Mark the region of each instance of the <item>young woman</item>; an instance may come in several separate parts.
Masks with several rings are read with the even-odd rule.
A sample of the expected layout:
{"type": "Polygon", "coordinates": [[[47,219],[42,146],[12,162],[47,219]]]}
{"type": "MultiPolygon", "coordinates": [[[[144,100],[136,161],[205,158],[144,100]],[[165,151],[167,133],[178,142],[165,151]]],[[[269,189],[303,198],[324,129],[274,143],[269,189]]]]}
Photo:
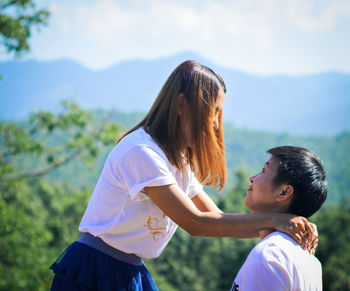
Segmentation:
{"type": "Polygon", "coordinates": [[[260,230],[273,228],[287,233],[295,238],[300,244],[304,244],[308,236],[309,250],[317,246],[317,232],[304,218],[286,214],[223,214],[203,190],[202,184],[216,186],[220,191],[225,183],[225,159],[222,123],[222,112],[226,89],[224,82],[220,76],[210,69],[193,61],[186,61],[177,67],[168,78],[149,112],[141,122],[125,134],[108,156],[79,228],[83,235],[67,249],[51,267],[55,273],[51,290],[157,290],[156,285],[143,263],[142,258],[154,258],[159,256],[173,235],[178,225],[187,231],[192,235],[245,238],[258,236],[260,230]]]}

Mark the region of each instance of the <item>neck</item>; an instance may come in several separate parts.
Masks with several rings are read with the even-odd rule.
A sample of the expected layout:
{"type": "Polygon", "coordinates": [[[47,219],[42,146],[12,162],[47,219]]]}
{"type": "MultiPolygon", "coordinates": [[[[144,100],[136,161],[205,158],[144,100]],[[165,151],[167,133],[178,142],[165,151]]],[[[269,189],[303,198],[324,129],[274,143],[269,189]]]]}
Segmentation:
{"type": "Polygon", "coordinates": [[[274,229],[266,229],[259,231],[259,235],[261,239],[261,240],[265,238],[266,236],[275,231],[277,230],[274,229]]]}

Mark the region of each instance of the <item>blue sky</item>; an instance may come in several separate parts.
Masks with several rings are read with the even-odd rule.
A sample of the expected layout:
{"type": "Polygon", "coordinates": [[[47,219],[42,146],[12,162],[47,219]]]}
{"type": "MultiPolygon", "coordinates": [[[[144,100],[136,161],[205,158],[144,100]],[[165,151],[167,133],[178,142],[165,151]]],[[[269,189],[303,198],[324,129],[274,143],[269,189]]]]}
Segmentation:
{"type": "MultiPolygon", "coordinates": [[[[219,0],[215,1],[205,0],[129,0],[125,1],[101,0],[60,0],[48,1],[39,1],[52,12],[48,27],[34,33],[30,42],[32,50],[25,58],[29,59],[50,60],[61,58],[73,59],[93,69],[101,69],[122,61],[132,59],[153,59],[170,55],[183,51],[192,51],[222,66],[264,75],[279,73],[293,75],[307,74],[328,71],[350,72],[350,0],[249,0],[233,1],[219,0]]],[[[1,60],[6,60],[8,56],[1,55],[1,60]]]]}

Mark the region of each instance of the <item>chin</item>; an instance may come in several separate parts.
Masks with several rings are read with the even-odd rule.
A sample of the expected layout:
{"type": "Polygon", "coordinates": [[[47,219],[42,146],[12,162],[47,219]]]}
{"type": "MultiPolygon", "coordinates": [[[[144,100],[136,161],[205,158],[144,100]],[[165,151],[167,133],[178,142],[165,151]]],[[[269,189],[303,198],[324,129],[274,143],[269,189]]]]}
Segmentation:
{"type": "Polygon", "coordinates": [[[249,210],[251,211],[250,207],[249,206],[249,201],[248,203],[247,198],[246,196],[243,202],[244,206],[249,210]]]}
{"type": "Polygon", "coordinates": [[[246,196],[243,202],[244,206],[251,212],[254,213],[256,212],[252,209],[255,207],[251,207],[251,205],[249,203],[249,198],[248,200],[246,196]]]}

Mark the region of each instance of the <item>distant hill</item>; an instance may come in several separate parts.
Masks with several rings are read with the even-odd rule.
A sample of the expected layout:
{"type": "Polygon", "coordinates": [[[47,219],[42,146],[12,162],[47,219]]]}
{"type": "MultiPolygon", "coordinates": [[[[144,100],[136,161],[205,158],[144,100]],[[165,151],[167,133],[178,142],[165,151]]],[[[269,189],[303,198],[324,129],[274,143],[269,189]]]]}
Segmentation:
{"type": "Polygon", "coordinates": [[[72,99],[78,101],[84,108],[93,109],[115,110],[127,112],[146,112],[151,105],[162,85],[172,70],[182,61],[188,59],[194,59],[213,68],[221,74],[225,80],[228,89],[224,110],[224,119],[233,123],[236,127],[275,132],[287,132],[300,135],[317,135],[326,136],[335,135],[350,130],[350,74],[331,72],[302,76],[291,76],[283,75],[261,76],[221,67],[199,56],[189,52],[150,61],[139,60],[125,61],[103,70],[93,71],[73,61],[67,60],[60,60],[47,62],[37,61],[13,61],[0,63],[0,74],[4,78],[0,83],[0,119],[20,119],[26,117],[30,111],[41,109],[50,110],[57,110],[59,101],[63,99],[72,99]]]}

